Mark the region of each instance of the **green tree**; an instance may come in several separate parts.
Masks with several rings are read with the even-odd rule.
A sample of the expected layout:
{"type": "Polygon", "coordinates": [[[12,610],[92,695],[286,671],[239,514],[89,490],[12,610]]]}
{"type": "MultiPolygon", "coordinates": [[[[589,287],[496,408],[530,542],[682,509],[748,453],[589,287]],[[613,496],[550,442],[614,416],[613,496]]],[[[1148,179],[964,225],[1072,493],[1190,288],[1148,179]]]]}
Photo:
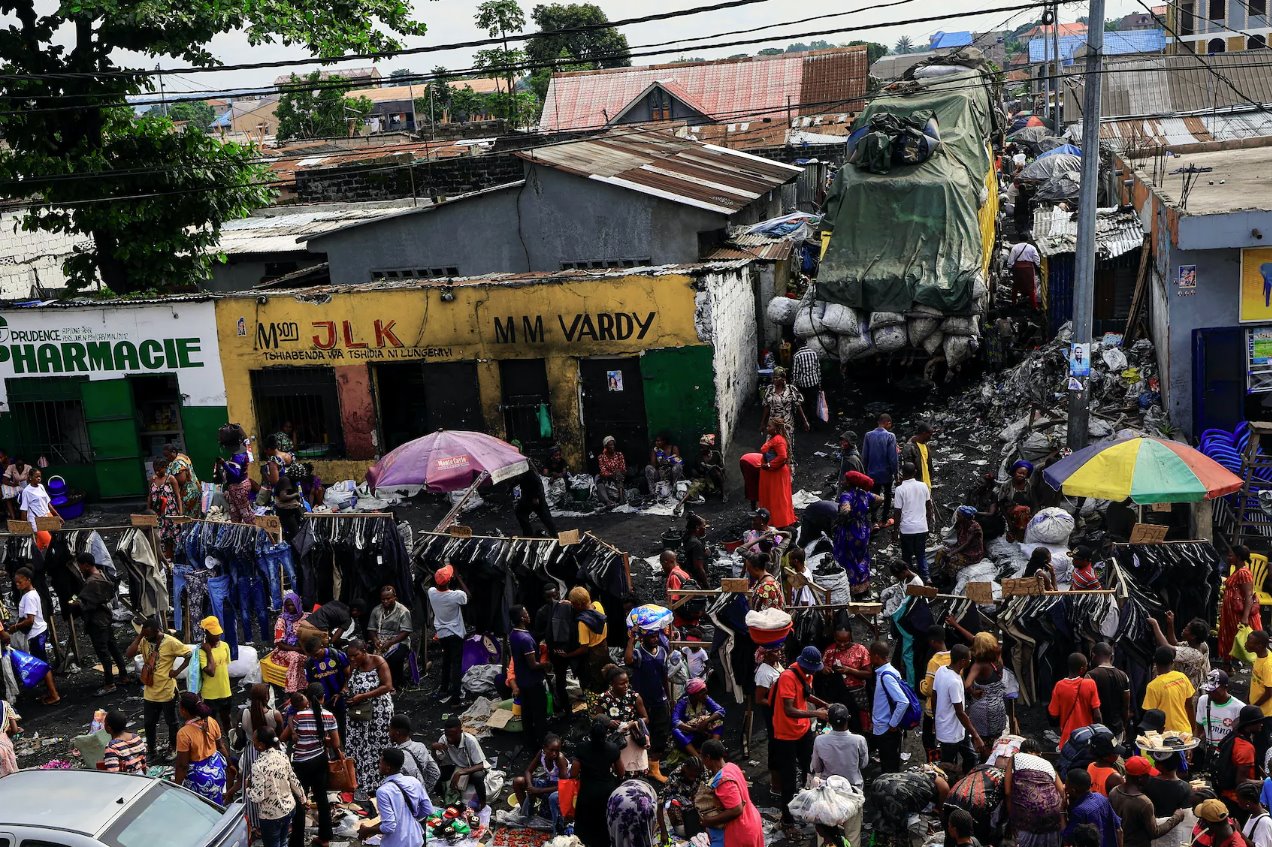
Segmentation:
{"type": "Polygon", "coordinates": [[[404,80],[404,79],[415,75],[411,69],[405,68],[399,68],[391,71],[388,77],[390,81],[404,80]]]}
{"type": "Polygon", "coordinates": [[[764,48],[759,50],[756,55],[761,56],[769,56],[782,55],[785,51],[780,48],[764,48]]]}
{"type": "Polygon", "coordinates": [[[1104,24],[1104,31],[1109,32],[1114,32],[1119,31],[1119,20],[1106,20],[1104,24]]]}
{"type": "Polygon", "coordinates": [[[168,110],[168,117],[175,122],[184,122],[202,131],[206,131],[217,116],[211,105],[202,101],[184,101],[173,104],[168,110]]]}
{"type": "Polygon", "coordinates": [[[530,16],[539,29],[526,43],[525,50],[530,63],[537,66],[553,63],[551,67],[534,67],[529,82],[541,101],[544,97],[553,71],[580,70],[631,66],[630,49],[626,38],[614,26],[582,32],[562,32],[566,30],[609,23],[606,14],[593,3],[552,4],[534,6],[530,16]]]}
{"type": "Polygon", "coordinates": [[[868,63],[872,64],[880,58],[889,52],[889,48],[883,44],[861,40],[855,40],[847,43],[847,46],[867,46],[867,51],[868,63]]]}
{"type": "Polygon", "coordinates": [[[23,222],[25,228],[90,236],[92,242],[63,263],[71,289],[82,289],[98,279],[116,293],[182,288],[208,278],[222,224],[269,202],[268,171],[254,163],[252,149],[223,143],[192,127],[178,134],[167,119],[150,117],[135,119],[127,98],[155,92],[146,70],[162,58],[205,68],[219,64],[208,45],[219,35],[241,31],[252,45],[292,45],[323,59],[354,53],[378,53],[401,47],[401,36],[423,34],[425,27],[412,19],[410,5],[402,0],[342,0],[338,3],[317,3],[306,0],[63,0],[54,4],[29,0],[0,0],[5,26],[0,31],[0,74],[4,74],[6,105],[0,112],[0,128],[7,145],[0,153],[0,182],[5,196],[22,198],[32,204],[23,222]]]}
{"type": "Polygon", "coordinates": [[[488,104],[481,94],[477,93],[469,85],[465,85],[461,88],[452,89],[449,101],[449,114],[452,121],[463,123],[467,123],[475,117],[486,114],[485,110],[488,104]]]}
{"type": "Polygon", "coordinates": [[[292,74],[280,97],[276,113],[278,124],[276,135],[281,140],[348,136],[350,125],[359,126],[373,109],[373,102],[366,97],[352,98],[346,96],[352,85],[346,81],[333,79],[322,80],[320,71],[314,71],[302,78],[292,74]]]}
{"type": "Polygon", "coordinates": [[[897,41],[894,47],[894,52],[898,54],[908,54],[914,52],[915,48],[912,39],[907,36],[901,36],[897,41]]]}
{"type": "Polygon", "coordinates": [[[805,52],[811,49],[808,44],[801,42],[790,43],[785,49],[784,52],[788,53],[805,52]]]}
{"type": "Polygon", "coordinates": [[[478,50],[474,56],[474,66],[478,69],[504,78],[506,83],[505,95],[506,105],[505,115],[512,126],[516,123],[516,103],[513,95],[515,67],[526,60],[525,50],[509,48],[508,36],[520,33],[525,27],[525,17],[516,0],[485,0],[478,7],[475,19],[477,25],[491,36],[502,38],[502,48],[478,50]]]}
{"type": "Polygon", "coordinates": [[[443,66],[435,66],[431,72],[432,77],[427,86],[425,97],[416,100],[417,115],[429,115],[431,120],[435,121],[450,110],[453,90],[450,85],[451,76],[448,70],[443,66]]]}

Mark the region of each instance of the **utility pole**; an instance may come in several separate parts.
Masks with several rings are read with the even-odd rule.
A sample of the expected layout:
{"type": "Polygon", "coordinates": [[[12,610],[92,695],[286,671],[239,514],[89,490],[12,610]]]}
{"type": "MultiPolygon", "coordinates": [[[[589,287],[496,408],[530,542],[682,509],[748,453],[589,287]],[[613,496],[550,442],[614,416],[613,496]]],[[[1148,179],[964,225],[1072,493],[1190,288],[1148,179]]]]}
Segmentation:
{"type": "Polygon", "coordinates": [[[162,113],[165,117],[168,116],[168,109],[166,105],[166,98],[162,73],[161,71],[161,67],[157,62],[156,66],[156,70],[158,72],[158,80],[161,91],[161,109],[162,113]]]}
{"type": "Polygon", "coordinates": [[[1075,375],[1075,352],[1081,349],[1085,368],[1090,369],[1096,244],[1098,178],[1100,162],[1099,136],[1101,109],[1102,78],[1101,74],[1105,7],[1104,0],[1091,0],[1087,28],[1087,49],[1083,93],[1083,109],[1082,154],[1076,260],[1073,303],[1073,348],[1070,355],[1071,367],[1068,396],[1068,421],[1067,444],[1075,450],[1087,446],[1089,411],[1089,378],[1075,375]]]}
{"type": "Polygon", "coordinates": [[[1060,98],[1061,94],[1059,42],[1060,10],[1059,2],[1051,5],[1052,23],[1052,58],[1051,79],[1048,89],[1052,94],[1052,100],[1049,110],[1053,132],[1059,135],[1060,127],[1060,98]]]}

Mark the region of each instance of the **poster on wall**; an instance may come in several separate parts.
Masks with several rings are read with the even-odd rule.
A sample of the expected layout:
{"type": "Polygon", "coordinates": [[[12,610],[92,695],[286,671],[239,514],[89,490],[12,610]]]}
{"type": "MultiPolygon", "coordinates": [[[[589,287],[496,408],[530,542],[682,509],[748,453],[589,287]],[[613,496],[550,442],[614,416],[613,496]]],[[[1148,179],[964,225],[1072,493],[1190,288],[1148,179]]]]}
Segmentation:
{"type": "Polygon", "coordinates": [[[1197,265],[1181,265],[1178,269],[1177,285],[1178,291],[1178,296],[1182,297],[1195,295],[1197,286],[1197,265]]]}
{"type": "Polygon", "coordinates": [[[1272,326],[1250,328],[1246,330],[1247,352],[1247,388],[1250,393],[1265,393],[1272,392],[1272,326]]]}
{"type": "Polygon", "coordinates": [[[608,391],[613,392],[624,392],[623,381],[623,374],[621,370],[612,370],[607,372],[608,391]]]}
{"type": "Polygon", "coordinates": [[[1247,248],[1242,250],[1240,285],[1239,294],[1239,321],[1243,323],[1272,321],[1272,248],[1247,248]]]}

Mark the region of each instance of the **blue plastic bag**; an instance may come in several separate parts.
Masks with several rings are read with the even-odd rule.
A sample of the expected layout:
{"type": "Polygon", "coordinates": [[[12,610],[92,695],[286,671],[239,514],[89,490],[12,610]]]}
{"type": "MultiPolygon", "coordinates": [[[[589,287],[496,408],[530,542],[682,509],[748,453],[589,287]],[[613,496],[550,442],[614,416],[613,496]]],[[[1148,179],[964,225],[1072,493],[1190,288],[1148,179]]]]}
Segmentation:
{"type": "Polygon", "coordinates": [[[11,648],[9,652],[15,673],[23,686],[27,688],[34,688],[41,684],[51,668],[47,663],[25,652],[11,648]]]}

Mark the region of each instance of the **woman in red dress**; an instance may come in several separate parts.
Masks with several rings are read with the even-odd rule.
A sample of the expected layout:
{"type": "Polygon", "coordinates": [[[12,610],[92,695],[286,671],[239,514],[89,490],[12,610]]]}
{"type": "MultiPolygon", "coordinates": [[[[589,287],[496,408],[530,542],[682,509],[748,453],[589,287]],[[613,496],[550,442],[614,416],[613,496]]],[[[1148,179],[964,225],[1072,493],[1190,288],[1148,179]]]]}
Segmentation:
{"type": "Polygon", "coordinates": [[[769,437],[761,448],[762,460],[760,467],[759,494],[759,505],[769,511],[771,525],[778,528],[785,528],[797,523],[792,500],[792,482],[788,456],[788,446],[785,436],[785,422],[780,418],[770,418],[766,427],[769,437]]]}
{"type": "Polygon", "coordinates": [[[1244,623],[1257,630],[1262,630],[1260,608],[1249,564],[1250,556],[1249,550],[1243,546],[1234,546],[1228,554],[1229,574],[1224,584],[1223,597],[1219,620],[1218,644],[1221,661],[1227,663],[1230,659],[1236,633],[1239,627],[1244,623]]]}

